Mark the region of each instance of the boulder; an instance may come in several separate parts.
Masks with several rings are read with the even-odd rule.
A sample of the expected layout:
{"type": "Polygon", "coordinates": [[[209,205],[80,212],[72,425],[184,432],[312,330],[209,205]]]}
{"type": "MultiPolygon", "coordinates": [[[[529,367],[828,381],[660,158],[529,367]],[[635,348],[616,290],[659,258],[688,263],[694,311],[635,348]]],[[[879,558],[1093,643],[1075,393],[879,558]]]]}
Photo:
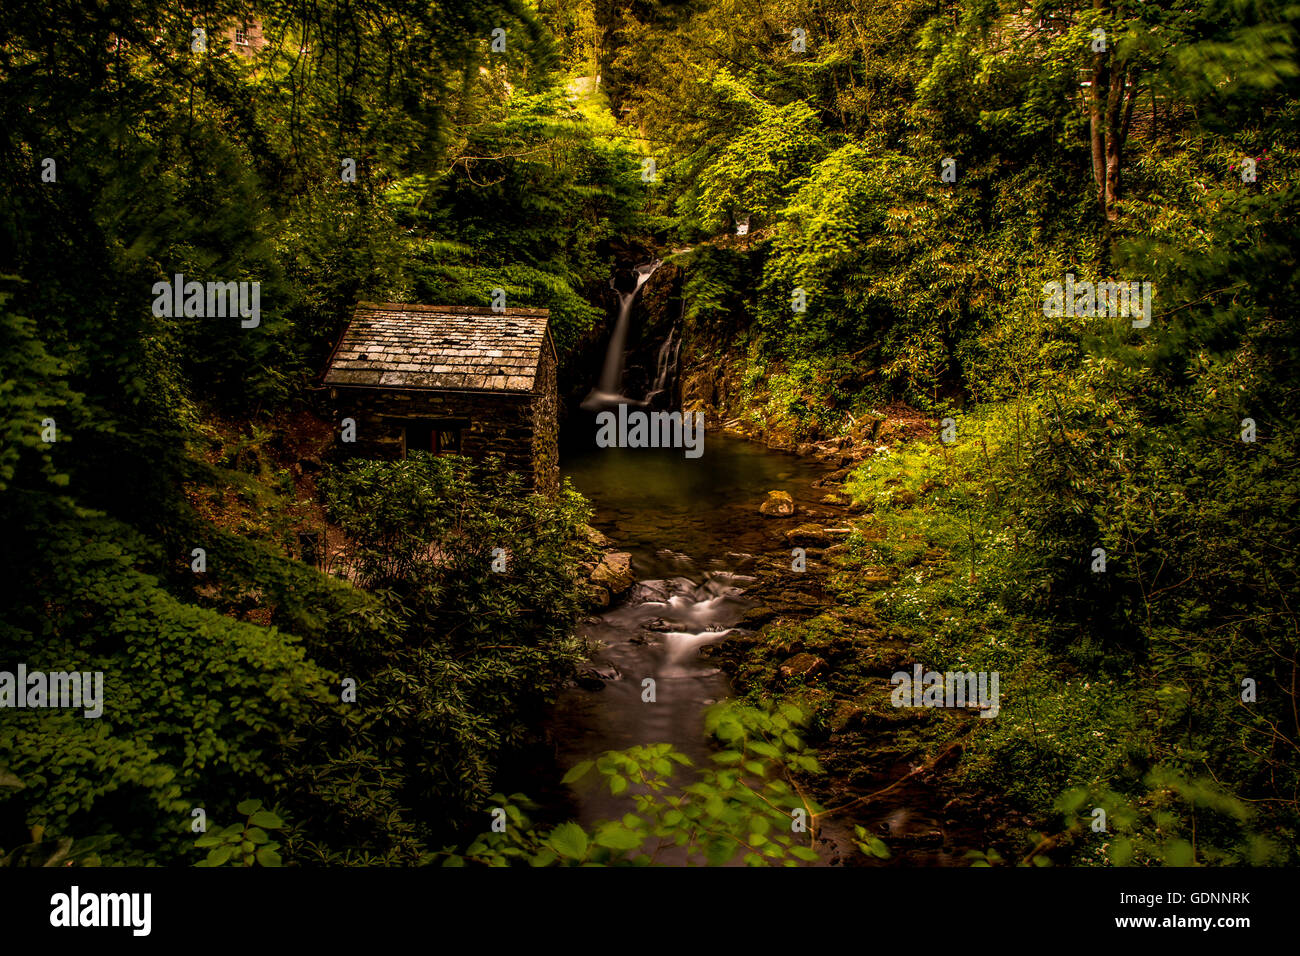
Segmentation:
{"type": "Polygon", "coordinates": [[[788,492],[774,490],[768,492],[767,498],[760,506],[759,510],[762,515],[773,517],[782,517],[794,514],[795,506],[792,496],[788,492]]]}
{"type": "Polygon", "coordinates": [[[621,594],[634,584],[635,580],[631,567],[631,554],[624,552],[610,552],[605,555],[592,573],[590,581],[594,584],[606,588],[611,595],[621,594]]]}
{"type": "Polygon", "coordinates": [[[578,686],[590,691],[600,691],[604,689],[607,683],[623,679],[621,672],[614,664],[598,666],[593,664],[582,668],[574,678],[574,683],[578,686]]]}
{"type": "Polygon", "coordinates": [[[583,525],[581,530],[589,543],[598,548],[606,548],[612,546],[612,541],[600,531],[589,525],[583,525]]]}
{"type": "Polygon", "coordinates": [[[807,652],[797,654],[786,661],[780,668],[780,673],[785,677],[811,677],[826,670],[828,664],[823,659],[807,652]]]}
{"type": "Polygon", "coordinates": [[[831,537],[823,526],[806,522],[786,532],[787,539],[791,545],[802,547],[812,547],[816,548],[825,547],[831,544],[831,537]]]}

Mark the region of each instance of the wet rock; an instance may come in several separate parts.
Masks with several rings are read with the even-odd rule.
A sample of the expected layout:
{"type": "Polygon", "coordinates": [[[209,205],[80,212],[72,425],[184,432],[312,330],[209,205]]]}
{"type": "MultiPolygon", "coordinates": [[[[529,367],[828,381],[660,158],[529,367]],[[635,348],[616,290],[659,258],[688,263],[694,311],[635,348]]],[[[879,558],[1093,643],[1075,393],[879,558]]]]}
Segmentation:
{"type": "Polygon", "coordinates": [[[661,581],[648,581],[638,582],[629,599],[631,603],[638,604],[654,602],[667,602],[670,592],[669,582],[661,581]]]}
{"type": "Polygon", "coordinates": [[[800,457],[806,457],[816,454],[820,449],[815,444],[809,443],[801,443],[796,446],[795,450],[795,454],[800,457]]]}
{"type": "Polygon", "coordinates": [[[611,596],[609,591],[604,587],[592,585],[588,587],[586,594],[588,606],[592,607],[603,608],[609,607],[611,602],[611,596]]]}
{"type": "Polygon", "coordinates": [[[785,677],[802,677],[806,678],[814,676],[825,671],[828,665],[824,659],[808,653],[799,653],[787,660],[780,668],[780,673],[785,677]]]}
{"type": "Polygon", "coordinates": [[[602,691],[607,683],[623,679],[622,674],[616,666],[609,664],[600,666],[590,665],[579,671],[574,680],[578,686],[590,691],[602,691]]]}
{"type": "Polygon", "coordinates": [[[794,436],[788,429],[777,427],[771,429],[766,437],[765,445],[770,448],[785,451],[794,451],[797,446],[794,436]]]}
{"type": "Polygon", "coordinates": [[[598,548],[607,548],[612,545],[612,541],[600,531],[589,525],[583,525],[581,530],[587,541],[594,546],[598,548]]]}
{"type": "Polygon", "coordinates": [[[777,616],[777,612],[769,606],[758,606],[747,609],[741,616],[738,626],[748,629],[758,629],[772,620],[777,616]]]}
{"type": "Polygon", "coordinates": [[[825,547],[831,545],[831,537],[823,526],[808,522],[786,532],[786,536],[789,543],[795,546],[810,547],[825,547]]]}
{"type": "Polygon", "coordinates": [[[626,552],[610,552],[605,555],[592,573],[591,578],[592,583],[606,588],[611,595],[621,594],[636,582],[631,569],[631,554],[626,552]]]}
{"type": "Polygon", "coordinates": [[[759,510],[762,515],[773,517],[794,515],[795,507],[793,499],[788,492],[774,490],[768,492],[768,497],[760,506],[759,510]]]}

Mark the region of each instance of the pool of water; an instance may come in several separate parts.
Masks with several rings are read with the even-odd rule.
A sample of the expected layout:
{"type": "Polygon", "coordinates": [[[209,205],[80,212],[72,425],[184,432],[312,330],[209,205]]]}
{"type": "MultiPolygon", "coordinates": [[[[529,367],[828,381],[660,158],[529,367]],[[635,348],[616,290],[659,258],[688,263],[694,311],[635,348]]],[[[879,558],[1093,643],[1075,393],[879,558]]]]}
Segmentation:
{"type": "Polygon", "coordinates": [[[826,492],[812,487],[812,482],[826,474],[825,466],[740,439],[709,432],[700,458],[687,459],[681,449],[569,449],[562,461],[562,471],[597,508],[593,524],[613,539],[618,549],[630,552],[639,578],[683,575],[700,581],[706,571],[736,571],[745,558],[765,552],[787,551],[781,529],[757,511],[769,490],[784,490],[806,507],[815,505],[826,492]]]}

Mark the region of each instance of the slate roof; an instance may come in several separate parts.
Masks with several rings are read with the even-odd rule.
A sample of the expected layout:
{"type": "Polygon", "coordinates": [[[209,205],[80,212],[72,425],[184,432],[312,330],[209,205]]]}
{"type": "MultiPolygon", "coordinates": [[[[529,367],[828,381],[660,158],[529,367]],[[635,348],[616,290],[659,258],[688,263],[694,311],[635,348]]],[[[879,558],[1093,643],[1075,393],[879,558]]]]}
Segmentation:
{"type": "Polygon", "coordinates": [[[332,355],[321,382],[327,386],[361,386],[466,391],[531,392],[543,348],[552,348],[547,336],[549,310],[516,308],[497,313],[487,308],[386,303],[360,303],[332,355]]]}

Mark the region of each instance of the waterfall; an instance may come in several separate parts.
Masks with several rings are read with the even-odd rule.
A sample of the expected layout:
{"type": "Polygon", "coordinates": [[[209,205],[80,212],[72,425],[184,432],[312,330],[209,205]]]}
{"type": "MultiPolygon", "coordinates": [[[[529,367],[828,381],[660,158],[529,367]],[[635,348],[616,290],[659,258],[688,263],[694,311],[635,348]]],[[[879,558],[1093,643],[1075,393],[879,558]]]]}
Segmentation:
{"type": "Polygon", "coordinates": [[[650,403],[667,389],[669,378],[676,369],[680,345],[680,341],[677,337],[677,328],[675,324],[657,352],[657,364],[655,380],[651,389],[646,395],[645,402],[650,403]]]}
{"type": "Polygon", "coordinates": [[[582,403],[582,407],[588,409],[598,408],[627,401],[620,393],[624,356],[631,310],[636,294],[661,264],[661,260],[656,259],[651,262],[639,265],[632,270],[636,277],[635,287],[629,292],[619,291],[613,278],[610,284],[619,294],[620,302],[619,314],[609,344],[599,384],[582,403]]]}

